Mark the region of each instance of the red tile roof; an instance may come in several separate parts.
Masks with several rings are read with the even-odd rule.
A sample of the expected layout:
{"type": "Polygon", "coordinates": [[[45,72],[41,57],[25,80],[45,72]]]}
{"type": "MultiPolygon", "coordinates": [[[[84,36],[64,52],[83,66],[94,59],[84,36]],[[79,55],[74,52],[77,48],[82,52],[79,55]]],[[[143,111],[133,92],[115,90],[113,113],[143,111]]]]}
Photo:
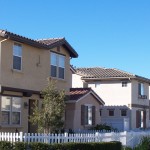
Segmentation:
{"type": "Polygon", "coordinates": [[[76,102],[77,101],[84,96],[89,93],[92,93],[97,100],[102,104],[105,104],[103,100],[90,88],[70,88],[70,90],[69,101],[73,101],[76,102]]]}
{"type": "Polygon", "coordinates": [[[47,39],[42,39],[37,41],[43,44],[46,44],[49,48],[53,48],[57,46],[63,45],[68,51],[71,57],[78,57],[78,54],[77,53],[73,48],[65,39],[66,38],[51,38],[47,39]]]}
{"type": "Polygon", "coordinates": [[[91,88],[71,88],[70,91],[70,100],[77,100],[81,98],[81,97],[85,95],[91,91],[91,88]]]}
{"type": "Polygon", "coordinates": [[[41,43],[45,43],[43,44],[50,45],[61,41],[65,38],[49,38],[47,39],[43,39],[37,40],[41,43]]]}
{"type": "Polygon", "coordinates": [[[25,37],[11,32],[5,30],[1,30],[0,28],[0,36],[4,38],[13,40],[18,42],[25,43],[27,44],[35,47],[50,50],[48,49],[56,47],[60,45],[64,45],[67,49],[70,55],[70,56],[75,58],[79,56],[78,55],[77,53],[72,47],[65,39],[66,38],[56,38],[50,39],[40,40],[36,40],[25,37]]]}
{"type": "Polygon", "coordinates": [[[44,44],[32,39],[19,35],[5,30],[0,30],[0,36],[6,38],[6,39],[10,39],[18,42],[25,43],[32,46],[40,48],[48,49],[47,45],[44,44]]]}
{"type": "Polygon", "coordinates": [[[104,80],[108,79],[112,79],[116,78],[117,80],[117,78],[122,79],[130,79],[128,78],[132,79],[131,78],[145,81],[146,82],[150,83],[150,79],[146,78],[133,74],[117,69],[111,68],[107,68],[95,67],[91,68],[93,67],[89,68],[78,68],[76,69],[76,73],[82,76],[82,79],[98,79],[96,80],[100,79],[98,80],[106,79],[104,80]]]}

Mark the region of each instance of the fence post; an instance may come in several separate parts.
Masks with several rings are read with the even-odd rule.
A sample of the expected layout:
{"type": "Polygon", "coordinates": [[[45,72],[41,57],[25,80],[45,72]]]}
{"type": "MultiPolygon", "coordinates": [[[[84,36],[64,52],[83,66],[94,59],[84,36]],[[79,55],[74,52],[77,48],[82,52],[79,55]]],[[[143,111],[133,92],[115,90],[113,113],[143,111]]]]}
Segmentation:
{"type": "Polygon", "coordinates": [[[64,134],[64,139],[65,137],[64,142],[65,143],[69,142],[68,141],[68,133],[66,131],[64,134]]]}
{"type": "Polygon", "coordinates": [[[99,142],[99,132],[96,132],[95,135],[95,142],[99,142]]]}
{"type": "Polygon", "coordinates": [[[23,132],[20,132],[20,142],[23,142],[23,132]]]}

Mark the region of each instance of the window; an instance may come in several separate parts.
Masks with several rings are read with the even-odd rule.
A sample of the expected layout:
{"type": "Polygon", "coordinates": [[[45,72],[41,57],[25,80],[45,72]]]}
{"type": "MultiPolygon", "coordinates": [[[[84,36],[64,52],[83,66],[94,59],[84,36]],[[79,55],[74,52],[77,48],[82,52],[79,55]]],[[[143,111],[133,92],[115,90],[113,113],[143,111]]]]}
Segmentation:
{"type": "Polygon", "coordinates": [[[53,77],[57,77],[61,79],[65,79],[64,78],[65,73],[64,75],[65,71],[65,56],[52,52],[51,53],[51,63],[50,61],[51,67],[51,76],[53,77]]]}
{"type": "Polygon", "coordinates": [[[127,116],[127,110],[121,110],[121,116],[127,116]]]}
{"type": "Polygon", "coordinates": [[[102,110],[100,110],[100,116],[102,116],[102,110]]]}
{"type": "Polygon", "coordinates": [[[138,86],[138,95],[144,95],[144,84],[143,83],[139,83],[138,86]]]}
{"type": "Polygon", "coordinates": [[[99,88],[100,87],[100,83],[95,83],[95,88],[99,88]]]}
{"type": "Polygon", "coordinates": [[[122,81],[122,87],[127,87],[127,81],[122,81]]]}
{"type": "Polygon", "coordinates": [[[114,110],[109,110],[109,116],[114,116],[114,110]]]}
{"type": "Polygon", "coordinates": [[[94,125],[95,123],[95,106],[89,105],[82,105],[81,108],[81,124],[84,125],[94,125]]]}
{"type": "Polygon", "coordinates": [[[22,46],[20,44],[16,44],[16,42],[13,47],[13,69],[20,70],[22,69],[22,46]]]}
{"type": "Polygon", "coordinates": [[[20,125],[21,119],[20,120],[21,116],[21,98],[17,97],[10,97],[2,96],[1,99],[1,103],[2,119],[2,124],[9,125],[20,125]]]}

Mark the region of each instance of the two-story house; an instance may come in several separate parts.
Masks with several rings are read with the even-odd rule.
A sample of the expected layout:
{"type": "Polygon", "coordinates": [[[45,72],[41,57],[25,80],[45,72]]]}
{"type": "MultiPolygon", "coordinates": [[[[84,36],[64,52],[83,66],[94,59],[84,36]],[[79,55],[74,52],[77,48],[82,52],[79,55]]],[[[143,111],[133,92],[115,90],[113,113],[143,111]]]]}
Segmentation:
{"type": "Polygon", "coordinates": [[[150,112],[149,99],[149,89],[150,79],[146,78],[136,75],[123,71],[116,69],[102,68],[98,67],[95,67],[91,68],[77,68],[75,73],[73,75],[73,81],[72,85],[74,88],[81,87],[90,87],[104,100],[106,105],[125,105],[131,109],[131,129],[140,128],[147,128],[150,126],[149,123],[150,112]]]}
{"type": "Polygon", "coordinates": [[[33,126],[29,121],[29,116],[33,114],[34,105],[33,105],[36,99],[40,108],[42,100],[40,92],[46,87],[47,83],[47,79],[57,80],[56,84],[58,89],[65,90],[66,94],[70,98],[66,102],[65,124],[65,128],[77,129],[86,128],[90,127],[100,122],[99,110],[99,106],[104,104],[103,100],[90,88],[86,89],[72,89],[72,75],[73,71],[70,67],[70,59],[79,57],[77,53],[73,48],[64,38],[57,38],[36,40],[30,39],[26,37],[10,32],[4,30],[0,30],[0,131],[10,132],[19,131],[27,132],[31,133],[36,131],[37,126],[33,126]]]}
{"type": "Polygon", "coordinates": [[[28,120],[29,115],[32,114],[33,104],[34,100],[39,100],[39,106],[42,100],[40,93],[42,89],[44,89],[47,84],[47,79],[51,77],[52,78],[57,80],[57,85],[58,89],[65,89],[67,96],[70,92],[71,82],[70,58],[74,58],[79,57],[77,53],[67,41],[63,38],[39,40],[35,40],[24,37],[4,30],[0,30],[0,131],[9,131],[13,132],[17,129],[19,131],[27,132],[31,132],[35,131],[34,125],[33,127],[28,120]]]}

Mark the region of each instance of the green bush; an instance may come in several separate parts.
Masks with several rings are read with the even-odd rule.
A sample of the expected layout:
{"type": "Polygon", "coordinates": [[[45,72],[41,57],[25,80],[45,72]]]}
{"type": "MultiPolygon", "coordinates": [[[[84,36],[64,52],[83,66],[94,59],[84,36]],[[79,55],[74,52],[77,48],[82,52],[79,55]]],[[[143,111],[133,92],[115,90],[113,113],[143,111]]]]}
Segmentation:
{"type": "Polygon", "coordinates": [[[122,143],[118,142],[112,141],[114,142],[105,142],[89,143],[64,143],[56,144],[58,143],[52,144],[41,143],[37,142],[33,143],[32,142],[28,144],[29,143],[19,142],[18,142],[13,145],[9,142],[0,142],[0,150],[27,150],[29,148],[31,150],[121,150],[121,144],[122,143]]]}
{"type": "Polygon", "coordinates": [[[132,148],[128,147],[124,147],[123,145],[122,150],[132,150],[132,148]]]}
{"type": "Polygon", "coordinates": [[[15,150],[26,150],[28,147],[28,143],[20,142],[16,142],[14,146],[15,150]]]}
{"type": "Polygon", "coordinates": [[[121,150],[121,143],[119,142],[104,142],[100,143],[65,143],[55,144],[57,143],[53,144],[39,143],[30,143],[29,146],[31,149],[32,150],[105,150],[103,149],[108,150],[121,150]]]}
{"type": "Polygon", "coordinates": [[[0,150],[12,150],[13,148],[12,149],[13,145],[10,143],[12,142],[3,141],[0,141],[0,150]]]}
{"type": "Polygon", "coordinates": [[[149,150],[150,148],[150,136],[146,136],[142,138],[140,142],[141,143],[137,145],[134,149],[135,150],[149,150]]]}
{"type": "Polygon", "coordinates": [[[48,150],[52,149],[52,145],[44,143],[36,142],[34,143],[29,143],[29,146],[31,150],[48,150]]]}
{"type": "Polygon", "coordinates": [[[117,129],[105,124],[97,124],[96,126],[91,128],[90,130],[100,130],[113,131],[119,131],[117,129]]]}

